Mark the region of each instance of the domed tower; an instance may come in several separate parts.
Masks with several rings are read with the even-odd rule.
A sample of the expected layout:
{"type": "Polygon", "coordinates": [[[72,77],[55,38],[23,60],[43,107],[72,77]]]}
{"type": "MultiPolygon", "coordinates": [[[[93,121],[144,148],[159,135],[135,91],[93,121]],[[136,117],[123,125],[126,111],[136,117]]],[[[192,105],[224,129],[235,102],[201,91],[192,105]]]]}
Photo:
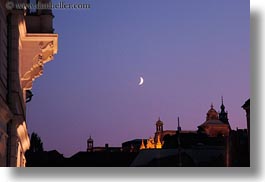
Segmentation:
{"type": "Polygon", "coordinates": [[[87,152],[93,152],[93,138],[92,140],[91,135],[87,141],[87,152]]]}
{"type": "Polygon", "coordinates": [[[160,116],[158,120],[156,123],[156,132],[163,132],[163,123],[160,119],[160,116]]]}
{"type": "Polygon", "coordinates": [[[156,144],[158,141],[158,136],[161,140],[162,139],[163,133],[163,123],[160,119],[160,116],[158,120],[156,123],[156,130],[155,134],[154,141],[156,144]]]}
{"type": "Polygon", "coordinates": [[[219,135],[222,136],[228,136],[230,131],[230,127],[229,124],[225,123],[219,119],[219,116],[215,109],[213,108],[213,104],[211,104],[211,108],[210,109],[207,113],[206,117],[206,121],[198,127],[198,131],[204,133],[206,133],[208,136],[215,137],[219,135]]]}
{"type": "Polygon", "coordinates": [[[209,111],[207,112],[206,121],[211,120],[218,120],[218,115],[217,111],[213,108],[213,104],[211,104],[211,107],[209,111]]]}

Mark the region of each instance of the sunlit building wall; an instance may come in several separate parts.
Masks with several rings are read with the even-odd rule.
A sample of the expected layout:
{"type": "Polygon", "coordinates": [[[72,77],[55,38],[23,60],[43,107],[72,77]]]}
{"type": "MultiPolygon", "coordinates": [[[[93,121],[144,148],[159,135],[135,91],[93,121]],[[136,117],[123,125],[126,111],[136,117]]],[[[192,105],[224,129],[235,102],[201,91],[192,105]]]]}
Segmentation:
{"type": "MultiPolygon", "coordinates": [[[[53,18],[51,10],[36,10],[33,12],[27,9],[16,9],[15,6],[11,9],[9,5],[10,1],[4,0],[0,2],[0,166],[22,167],[26,165],[25,152],[30,148],[30,142],[27,128],[26,115],[26,101],[28,101],[32,87],[32,82],[43,73],[43,68],[44,64],[53,59],[53,55],[57,53],[58,35],[53,33],[54,32],[52,24],[53,18]]],[[[27,2],[27,0],[23,0],[19,3],[27,2]]]]}

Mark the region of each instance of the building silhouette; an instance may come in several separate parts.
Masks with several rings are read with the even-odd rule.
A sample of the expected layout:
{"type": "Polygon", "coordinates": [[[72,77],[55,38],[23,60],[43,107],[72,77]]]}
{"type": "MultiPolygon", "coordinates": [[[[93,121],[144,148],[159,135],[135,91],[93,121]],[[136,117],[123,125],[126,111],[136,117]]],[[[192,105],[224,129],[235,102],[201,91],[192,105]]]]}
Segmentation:
{"type": "Polygon", "coordinates": [[[180,123],[178,117],[178,123],[177,130],[164,130],[164,123],[159,119],[156,123],[156,128],[155,137],[162,137],[162,149],[159,150],[155,149],[148,149],[144,148],[143,141],[142,142],[139,153],[131,165],[135,167],[140,166],[173,166],[177,167],[184,166],[198,166],[196,167],[205,166],[222,167],[237,166],[246,167],[250,166],[246,130],[243,129],[231,130],[228,117],[228,113],[225,109],[225,106],[222,98],[219,114],[214,108],[212,103],[206,115],[206,120],[199,126],[197,131],[186,131],[181,129],[180,123]]]}
{"type": "Polygon", "coordinates": [[[164,122],[159,118],[155,125],[155,136],[148,139],[136,139],[123,142],[121,147],[111,147],[107,144],[103,147],[94,147],[94,141],[90,135],[87,141],[87,151],[81,151],[68,158],[65,157],[56,151],[46,151],[36,152],[26,157],[28,160],[27,166],[51,166],[102,167],[153,167],[157,166],[164,167],[243,167],[249,167],[250,165],[248,138],[248,133],[246,129],[241,129],[231,130],[227,113],[222,98],[221,111],[218,113],[212,105],[206,114],[206,120],[199,126],[197,131],[182,130],[179,118],[177,124],[177,130],[164,130],[164,122]]]}
{"type": "Polygon", "coordinates": [[[246,112],[247,127],[248,137],[248,144],[249,148],[248,149],[250,155],[250,99],[248,99],[244,104],[242,107],[246,112]]]}
{"type": "Polygon", "coordinates": [[[91,135],[87,141],[87,152],[93,152],[93,144],[94,142],[92,138],[91,139],[91,135]]]}
{"type": "MultiPolygon", "coordinates": [[[[225,112],[225,107],[223,101],[223,97],[222,97],[220,109],[222,110],[218,113],[215,109],[212,103],[211,106],[206,115],[206,120],[202,124],[198,126],[198,130],[196,131],[186,130],[182,130],[180,124],[179,117],[178,120],[176,130],[164,130],[164,122],[159,118],[155,125],[156,125],[156,129],[155,133],[154,138],[150,137],[149,139],[142,140],[142,142],[138,149],[155,148],[161,148],[159,147],[155,147],[158,145],[157,144],[163,148],[174,147],[172,146],[177,147],[178,145],[178,140],[179,135],[194,136],[198,136],[196,135],[200,134],[200,136],[214,137],[223,136],[228,137],[231,129],[230,127],[227,110],[225,112]],[[171,138],[175,138],[173,137],[177,137],[176,140],[171,138]],[[147,145],[152,147],[146,147],[147,145]],[[172,140],[172,142],[168,141],[172,140]],[[172,143],[172,145],[170,144],[168,143],[172,143]],[[167,141],[167,143],[164,142],[167,141]]],[[[189,142],[183,142],[186,144],[193,140],[189,140],[189,142]]]]}
{"type": "Polygon", "coordinates": [[[225,107],[223,104],[223,100],[222,98],[221,110],[222,111],[218,114],[216,110],[214,108],[212,103],[210,109],[207,113],[206,117],[206,121],[198,127],[198,131],[204,133],[206,133],[208,136],[215,137],[219,135],[225,136],[229,136],[230,129],[230,125],[228,121],[227,112],[224,111],[225,107]]]}

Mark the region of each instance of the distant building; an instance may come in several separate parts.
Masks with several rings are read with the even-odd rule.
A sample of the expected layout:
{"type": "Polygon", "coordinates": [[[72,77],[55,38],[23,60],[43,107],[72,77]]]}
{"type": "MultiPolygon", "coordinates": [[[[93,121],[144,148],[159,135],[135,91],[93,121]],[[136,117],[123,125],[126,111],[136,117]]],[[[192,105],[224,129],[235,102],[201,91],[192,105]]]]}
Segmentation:
{"type": "Polygon", "coordinates": [[[93,152],[93,138],[92,140],[91,135],[87,141],[87,152],[93,152]]]}
{"type": "Polygon", "coordinates": [[[150,139],[136,139],[128,141],[122,143],[122,151],[125,152],[139,152],[139,150],[148,149],[160,149],[162,148],[162,144],[160,139],[159,138],[157,142],[155,142],[153,137],[148,138],[150,139]]]}
{"type": "Polygon", "coordinates": [[[154,142],[156,146],[156,143],[160,142],[163,146],[163,140],[166,135],[169,136],[175,135],[176,134],[176,130],[164,130],[164,125],[163,121],[160,120],[160,116],[158,120],[156,123],[156,130],[154,138],[154,142]]]}
{"type": "Polygon", "coordinates": [[[246,112],[247,127],[249,135],[250,135],[250,99],[248,99],[244,104],[242,107],[246,112]]]}
{"type": "MultiPolygon", "coordinates": [[[[141,141],[141,144],[139,145],[140,141],[138,141],[138,147],[136,148],[147,149],[161,148],[166,147],[167,149],[170,145],[166,144],[165,146],[164,145],[166,139],[168,141],[172,140],[172,137],[177,135],[176,134],[188,136],[197,135],[197,133],[200,133],[205,134],[210,137],[225,136],[229,136],[229,133],[231,129],[230,126],[227,111],[225,111],[225,107],[223,102],[223,98],[222,97],[222,102],[220,107],[221,109],[220,113],[216,112],[212,104],[210,109],[207,113],[205,122],[199,126],[197,131],[182,130],[179,121],[179,117],[178,119],[178,123],[177,130],[164,130],[164,122],[159,118],[157,122],[156,123],[156,129],[155,133],[154,138],[150,137],[150,138],[144,141],[141,141]]],[[[174,144],[177,145],[177,143],[174,144]]]]}
{"type": "Polygon", "coordinates": [[[158,136],[158,138],[156,142],[155,142],[153,138],[151,136],[147,141],[145,146],[143,139],[141,145],[140,150],[147,149],[160,149],[162,148],[162,144],[160,138],[160,136],[158,136]]]}
{"type": "Polygon", "coordinates": [[[155,136],[153,137],[149,137],[149,139],[136,139],[124,142],[123,144],[122,142],[122,149],[123,151],[138,152],[139,150],[148,149],[161,149],[163,145],[163,138],[165,135],[169,135],[171,136],[175,134],[176,134],[176,130],[163,130],[163,123],[160,119],[160,116],[158,120],[156,123],[156,129],[155,136]]]}
{"type": "Polygon", "coordinates": [[[105,147],[95,147],[93,148],[93,152],[110,152],[108,153],[117,152],[122,152],[122,148],[120,147],[110,147],[109,144],[105,144],[105,147]]]}
{"type": "Polygon", "coordinates": [[[231,129],[230,128],[227,111],[226,112],[222,97],[221,110],[219,114],[212,105],[206,116],[206,121],[198,127],[198,131],[185,131],[181,129],[180,123],[178,118],[177,130],[164,130],[164,122],[159,118],[156,124],[156,130],[154,138],[150,137],[150,139],[141,141],[140,152],[132,164],[132,166],[230,166],[229,153],[229,141],[228,137],[231,129]],[[157,147],[159,145],[162,147],[157,147]],[[149,150],[154,149],[156,150],[149,150]],[[162,149],[160,150],[155,149],[162,149]]]}
{"type": "Polygon", "coordinates": [[[231,128],[230,127],[229,120],[228,122],[227,112],[225,112],[225,107],[223,103],[223,99],[222,98],[221,111],[218,116],[218,114],[217,112],[213,107],[213,103],[211,106],[210,110],[207,112],[206,121],[198,127],[198,131],[204,133],[206,133],[208,136],[215,137],[219,135],[226,136],[228,136],[231,128]]]}
{"type": "Polygon", "coordinates": [[[248,146],[249,148],[248,149],[250,154],[250,99],[248,99],[244,104],[242,107],[246,112],[247,127],[248,135],[248,146]]]}
{"type": "Polygon", "coordinates": [[[92,138],[91,139],[91,135],[87,141],[87,152],[121,152],[122,150],[122,148],[120,147],[109,147],[109,144],[105,144],[105,147],[94,147],[94,142],[92,138]]]}
{"type": "MultiPolygon", "coordinates": [[[[30,101],[33,95],[31,92],[33,81],[43,73],[43,65],[53,59],[53,55],[57,53],[58,35],[53,33],[53,15],[50,9],[37,10],[21,9],[23,10],[12,9],[12,4],[9,6],[11,2],[27,3],[28,0],[13,1],[3,0],[0,3],[0,87],[0,166],[22,167],[26,165],[25,152],[29,149],[30,143],[27,127],[26,118],[26,102],[30,101]]],[[[49,3],[51,0],[39,0],[39,2],[45,3],[49,3]]]]}
{"type": "Polygon", "coordinates": [[[75,166],[79,167],[84,166],[88,167],[89,166],[93,167],[100,166],[106,167],[115,166],[150,167],[155,166],[168,167],[172,166],[179,167],[226,167],[230,166],[241,167],[246,167],[250,166],[250,161],[248,149],[247,134],[247,130],[245,129],[230,130],[227,114],[222,99],[221,109],[220,113],[217,113],[212,106],[207,113],[206,122],[207,125],[205,125],[197,131],[182,131],[178,120],[177,130],[163,130],[163,123],[159,118],[156,124],[156,129],[155,136],[157,136],[157,140],[156,142],[152,136],[148,139],[135,139],[122,143],[122,149],[119,147],[109,147],[107,143],[104,147],[94,147],[94,141],[90,136],[87,141],[87,152],[79,152],[71,157],[67,158],[64,157],[56,151],[44,152],[38,152],[28,156],[28,166],[75,166]],[[159,140],[162,135],[163,141],[159,140]]]}

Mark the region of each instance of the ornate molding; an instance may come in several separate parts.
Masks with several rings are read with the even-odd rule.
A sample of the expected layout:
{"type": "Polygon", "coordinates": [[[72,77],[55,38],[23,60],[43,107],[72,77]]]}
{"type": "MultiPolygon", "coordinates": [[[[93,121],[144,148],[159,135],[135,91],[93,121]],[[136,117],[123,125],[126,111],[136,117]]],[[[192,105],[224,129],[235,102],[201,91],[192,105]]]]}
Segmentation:
{"type": "Polygon", "coordinates": [[[30,90],[32,88],[32,84],[35,79],[43,74],[43,70],[44,64],[52,60],[55,53],[57,53],[57,47],[54,46],[57,45],[57,37],[55,37],[55,40],[47,41],[41,41],[42,37],[38,37],[39,40],[26,42],[28,41],[26,40],[22,41],[22,43],[24,55],[22,62],[21,77],[21,84],[22,88],[26,90],[30,90]],[[33,45],[37,45],[35,46],[39,48],[33,52],[31,48],[29,48],[33,45]]]}
{"type": "Polygon", "coordinates": [[[25,21],[21,22],[19,26],[20,36],[21,49],[20,62],[20,77],[21,85],[22,89],[27,90],[31,90],[32,88],[32,84],[34,80],[43,74],[43,70],[44,64],[52,60],[55,53],[56,55],[58,48],[58,34],[36,33],[26,33],[26,28],[25,21]]]}

